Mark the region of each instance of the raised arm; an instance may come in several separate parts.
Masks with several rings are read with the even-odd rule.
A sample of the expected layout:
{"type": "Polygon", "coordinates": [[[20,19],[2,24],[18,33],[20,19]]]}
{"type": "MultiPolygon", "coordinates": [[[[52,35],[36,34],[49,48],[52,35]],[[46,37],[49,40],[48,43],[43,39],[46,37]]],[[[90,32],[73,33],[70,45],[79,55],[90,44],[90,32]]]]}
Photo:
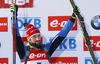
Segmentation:
{"type": "Polygon", "coordinates": [[[53,39],[51,42],[52,43],[50,47],[49,51],[50,57],[56,49],[61,43],[65,38],[73,26],[75,22],[75,18],[76,18],[74,14],[73,13],[71,17],[62,29],[53,39]]]}
{"type": "MultiPolygon", "coordinates": [[[[10,11],[16,15],[15,21],[16,19],[16,25],[15,23],[16,27],[16,47],[18,54],[21,60],[25,55],[24,45],[20,35],[18,27],[17,16],[18,6],[13,4],[9,5],[11,6],[10,9],[10,11]]],[[[10,19],[14,18],[14,14],[13,17],[10,19]]],[[[13,19],[12,21],[14,21],[13,19]]]]}

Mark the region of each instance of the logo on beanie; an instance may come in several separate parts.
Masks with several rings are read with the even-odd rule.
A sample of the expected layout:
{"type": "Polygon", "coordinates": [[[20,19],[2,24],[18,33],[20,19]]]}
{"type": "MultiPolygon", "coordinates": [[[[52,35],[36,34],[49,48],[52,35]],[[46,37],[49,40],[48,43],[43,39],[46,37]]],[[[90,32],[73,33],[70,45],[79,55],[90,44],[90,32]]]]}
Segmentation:
{"type": "Polygon", "coordinates": [[[32,32],[35,33],[35,32],[36,31],[32,32]]]}

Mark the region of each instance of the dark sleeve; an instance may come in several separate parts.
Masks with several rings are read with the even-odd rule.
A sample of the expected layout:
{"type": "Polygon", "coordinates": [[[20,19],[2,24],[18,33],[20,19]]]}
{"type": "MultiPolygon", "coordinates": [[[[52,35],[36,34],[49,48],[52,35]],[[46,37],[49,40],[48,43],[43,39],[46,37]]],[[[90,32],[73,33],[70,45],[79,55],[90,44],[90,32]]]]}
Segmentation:
{"type": "Polygon", "coordinates": [[[52,44],[49,50],[49,55],[51,56],[56,49],[61,43],[64,39],[66,37],[62,37],[58,36],[52,43],[52,44]]]}
{"type": "Polygon", "coordinates": [[[25,55],[24,45],[23,42],[19,33],[18,27],[18,23],[16,21],[16,47],[18,54],[21,60],[25,55]]]}
{"type": "Polygon", "coordinates": [[[52,43],[49,49],[49,55],[51,56],[56,49],[61,43],[65,38],[73,26],[75,22],[75,21],[76,20],[71,17],[62,29],[53,39],[50,43],[52,43]]]}

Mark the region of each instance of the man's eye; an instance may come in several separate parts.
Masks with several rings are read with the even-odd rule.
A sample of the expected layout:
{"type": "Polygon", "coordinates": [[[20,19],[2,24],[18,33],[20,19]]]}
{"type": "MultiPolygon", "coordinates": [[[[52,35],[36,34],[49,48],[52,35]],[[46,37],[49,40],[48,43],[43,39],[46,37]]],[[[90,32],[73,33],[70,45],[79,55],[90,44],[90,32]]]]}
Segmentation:
{"type": "Polygon", "coordinates": [[[37,36],[40,37],[40,34],[37,36]]]}
{"type": "Polygon", "coordinates": [[[33,37],[35,38],[37,36],[34,35],[33,37]]]}

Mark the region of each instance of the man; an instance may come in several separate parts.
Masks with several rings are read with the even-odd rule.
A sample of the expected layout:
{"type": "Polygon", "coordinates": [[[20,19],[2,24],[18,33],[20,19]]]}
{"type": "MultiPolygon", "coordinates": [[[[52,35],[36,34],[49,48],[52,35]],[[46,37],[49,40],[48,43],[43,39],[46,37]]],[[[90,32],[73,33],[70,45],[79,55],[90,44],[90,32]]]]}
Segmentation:
{"type": "MultiPolygon", "coordinates": [[[[35,27],[31,24],[30,23],[27,27],[26,35],[27,37],[28,45],[26,46],[24,45],[20,35],[19,32],[18,28],[18,24],[16,21],[16,32],[17,30],[16,34],[17,38],[16,36],[16,48],[19,56],[21,60],[22,64],[49,64],[50,57],[51,57],[53,53],[56,49],[61,43],[65,38],[73,26],[75,22],[76,17],[75,16],[73,13],[71,17],[62,29],[53,39],[50,43],[46,44],[41,44],[41,34],[38,28],[35,27]]],[[[14,4],[11,4],[11,9],[10,7],[11,11],[15,12],[14,8],[15,10],[15,8],[14,4]]],[[[77,11],[75,12],[79,12],[78,11],[76,8],[77,11]]]]}

